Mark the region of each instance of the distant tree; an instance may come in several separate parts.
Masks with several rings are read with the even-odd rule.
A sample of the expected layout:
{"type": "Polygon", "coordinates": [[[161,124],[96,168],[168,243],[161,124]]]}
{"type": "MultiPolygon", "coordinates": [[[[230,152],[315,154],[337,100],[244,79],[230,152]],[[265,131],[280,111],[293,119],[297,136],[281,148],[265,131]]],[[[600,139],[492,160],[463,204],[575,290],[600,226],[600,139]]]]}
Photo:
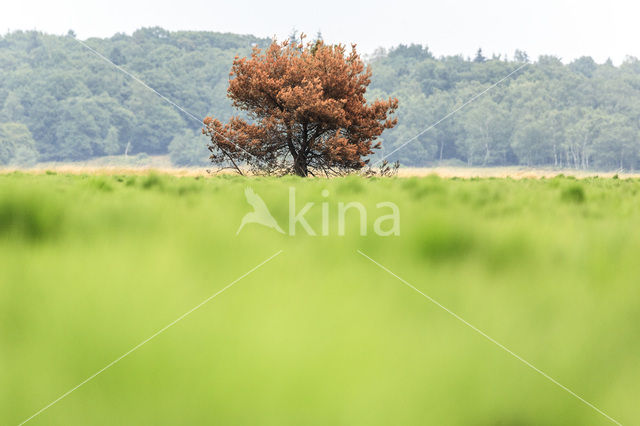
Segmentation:
{"type": "Polygon", "coordinates": [[[574,109],[572,112],[574,116],[572,122],[568,124],[566,138],[564,145],[568,166],[578,169],[588,169],[592,164],[592,159],[594,152],[594,144],[600,135],[602,123],[605,119],[605,115],[600,111],[592,109],[574,109]]]}
{"type": "Polygon", "coordinates": [[[296,28],[293,28],[288,36],[289,42],[292,45],[296,45],[301,42],[301,36],[299,32],[296,28]]]}
{"type": "Polygon", "coordinates": [[[169,145],[169,155],[172,164],[178,166],[203,166],[209,163],[209,153],[206,147],[202,140],[203,136],[194,134],[192,131],[186,131],[181,134],[174,137],[169,145]]]}
{"type": "Polygon", "coordinates": [[[388,160],[397,161],[404,165],[420,167],[418,166],[430,165],[455,155],[455,142],[459,135],[459,125],[453,120],[446,120],[425,132],[423,130],[449,113],[455,106],[455,101],[449,93],[441,91],[437,91],[432,95],[428,97],[421,93],[405,93],[399,94],[404,101],[400,106],[397,112],[399,124],[394,130],[395,141],[383,142],[383,153],[391,151],[413,138],[410,150],[401,149],[392,155],[388,160]]]}
{"type": "Polygon", "coordinates": [[[479,48],[474,59],[474,62],[479,63],[487,62],[486,61],[486,57],[484,56],[481,48],[479,48]]]}
{"type": "Polygon", "coordinates": [[[122,65],[126,63],[126,58],[121,51],[120,48],[116,46],[112,49],[110,54],[109,55],[109,59],[114,63],[117,65],[122,65]]]}
{"type": "Polygon", "coordinates": [[[433,55],[429,50],[428,46],[423,46],[420,44],[412,44],[408,46],[403,44],[401,44],[389,51],[388,55],[392,58],[396,57],[397,58],[426,59],[433,59],[433,55]]]}
{"type": "Polygon", "coordinates": [[[464,113],[463,125],[466,136],[458,141],[460,150],[466,158],[468,165],[486,165],[505,164],[510,150],[510,141],[513,125],[504,108],[489,98],[482,98],[464,113]]]}
{"type": "Polygon", "coordinates": [[[583,75],[589,78],[592,77],[597,68],[597,64],[595,62],[591,57],[584,56],[577,59],[569,64],[570,69],[583,75]]]}
{"type": "Polygon", "coordinates": [[[388,55],[387,49],[383,47],[380,46],[376,48],[371,56],[373,60],[378,60],[380,61],[385,59],[388,55]]]}
{"type": "Polygon", "coordinates": [[[119,136],[117,128],[113,126],[111,126],[108,131],[103,143],[103,149],[105,154],[110,155],[120,154],[120,149],[119,136]]]}
{"type": "Polygon", "coordinates": [[[157,100],[153,94],[143,89],[136,88],[136,96],[133,96],[129,104],[131,108],[137,112],[136,117],[136,124],[131,130],[131,151],[128,153],[134,153],[144,152],[148,154],[167,154],[168,146],[174,136],[184,130],[184,120],[180,114],[174,109],[168,108],[162,103],[157,100]]]}
{"type": "Polygon", "coordinates": [[[34,141],[31,134],[25,125],[18,123],[6,122],[8,123],[0,123],[0,165],[14,164],[17,165],[31,165],[38,161],[38,153],[36,149],[34,141]]]}
{"type": "Polygon", "coordinates": [[[226,125],[210,117],[206,117],[204,133],[211,138],[211,160],[218,164],[232,163],[240,172],[239,163],[245,163],[262,172],[294,173],[300,176],[319,173],[338,174],[365,167],[365,158],[377,147],[372,144],[385,130],[395,126],[397,121],[388,117],[398,106],[398,99],[378,100],[368,103],[365,95],[372,73],[365,65],[353,46],[349,54],[342,45],[326,45],[322,42],[292,44],[286,41],[282,43],[273,42],[265,52],[255,47],[250,58],[236,58],[232,68],[228,94],[236,108],[247,112],[253,123],[234,116],[226,125]]]}
{"type": "Polygon", "coordinates": [[[523,124],[519,125],[513,136],[511,146],[521,164],[528,166],[548,164],[553,156],[553,150],[552,141],[549,129],[547,125],[544,121],[531,117],[526,117],[523,124]]]}
{"type": "Polygon", "coordinates": [[[24,119],[25,111],[23,106],[19,95],[15,92],[10,92],[7,96],[4,103],[1,116],[3,120],[18,122],[24,119]]]}
{"type": "Polygon", "coordinates": [[[637,128],[633,124],[630,119],[620,114],[606,116],[600,126],[600,131],[594,142],[594,151],[598,153],[594,158],[594,165],[598,167],[607,169],[616,168],[621,170],[628,169],[633,169],[639,158],[640,146],[640,134],[637,128]]]}
{"type": "Polygon", "coordinates": [[[516,62],[523,63],[527,63],[529,62],[529,58],[527,52],[516,49],[514,53],[514,61],[516,62]]]}

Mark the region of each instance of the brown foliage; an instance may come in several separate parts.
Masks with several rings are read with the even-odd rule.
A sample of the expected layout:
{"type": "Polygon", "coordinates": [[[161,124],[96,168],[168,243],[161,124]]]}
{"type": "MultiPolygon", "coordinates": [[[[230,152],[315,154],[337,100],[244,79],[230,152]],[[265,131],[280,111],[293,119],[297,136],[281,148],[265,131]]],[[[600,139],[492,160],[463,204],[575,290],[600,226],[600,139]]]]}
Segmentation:
{"type": "Polygon", "coordinates": [[[255,171],[266,173],[294,173],[301,176],[318,173],[329,175],[340,174],[363,168],[367,162],[363,159],[381,144],[371,145],[384,130],[395,126],[397,119],[388,118],[398,107],[398,99],[378,100],[367,104],[365,93],[370,81],[371,73],[357,53],[354,45],[348,54],[343,45],[326,45],[321,42],[303,44],[275,41],[264,52],[256,47],[249,58],[235,58],[230,75],[228,94],[236,108],[247,112],[251,123],[235,116],[225,124],[211,117],[205,119],[203,132],[211,138],[211,160],[218,164],[230,164],[241,172],[241,164],[247,164],[255,171]]]}

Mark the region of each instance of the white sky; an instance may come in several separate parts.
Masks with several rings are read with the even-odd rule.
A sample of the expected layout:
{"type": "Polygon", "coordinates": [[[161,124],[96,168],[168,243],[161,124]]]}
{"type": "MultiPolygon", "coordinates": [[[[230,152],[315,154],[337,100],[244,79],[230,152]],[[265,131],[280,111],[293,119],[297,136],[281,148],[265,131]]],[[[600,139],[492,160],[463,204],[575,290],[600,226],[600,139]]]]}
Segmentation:
{"type": "Polygon", "coordinates": [[[507,52],[510,58],[516,48],[524,50],[534,59],[541,54],[554,54],[566,61],[588,54],[600,63],[610,57],[618,64],[628,55],[640,57],[640,3],[636,0],[530,0],[525,2],[516,0],[489,0],[391,1],[371,0],[365,1],[325,0],[306,2],[299,0],[272,0],[258,1],[236,0],[221,2],[213,0],[114,0],[107,1],[75,0],[3,0],[0,9],[0,30],[33,29],[56,34],[64,34],[71,28],[83,39],[93,36],[108,37],[117,32],[131,33],[136,29],[146,26],[160,26],[170,30],[209,30],[285,38],[294,27],[312,36],[320,29],[328,42],[357,43],[361,53],[370,53],[378,46],[390,47],[399,44],[421,43],[428,45],[437,56],[461,53],[472,57],[479,46],[486,54],[507,52]]]}

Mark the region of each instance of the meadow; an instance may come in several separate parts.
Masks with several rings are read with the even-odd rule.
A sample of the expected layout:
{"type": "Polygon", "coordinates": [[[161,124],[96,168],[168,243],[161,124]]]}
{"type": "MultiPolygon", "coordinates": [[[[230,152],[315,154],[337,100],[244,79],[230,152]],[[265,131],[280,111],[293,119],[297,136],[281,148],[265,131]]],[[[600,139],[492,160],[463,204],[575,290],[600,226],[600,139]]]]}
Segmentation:
{"type": "Polygon", "coordinates": [[[308,179],[213,176],[34,174],[16,172],[0,175],[0,425],[20,423],[230,283],[235,284],[28,422],[34,425],[135,424],[310,425],[539,425],[606,425],[612,421],[526,365],[362,255],[361,251],[622,424],[639,423],[640,365],[640,261],[640,179],[554,177],[537,179],[484,178],[462,179],[437,177],[308,179]],[[241,219],[252,209],[244,199],[246,186],[258,193],[284,229],[289,215],[289,189],[294,187],[299,205],[315,202],[305,218],[316,231],[322,226],[322,203],[328,203],[329,236],[283,233],[250,223],[236,236],[241,219]],[[394,202],[400,210],[400,236],[380,236],[371,231],[381,202],[394,202]],[[336,205],[340,202],[361,202],[368,214],[367,235],[361,237],[357,211],[348,212],[344,237],[337,234],[336,205]],[[238,281],[234,281],[282,249],[282,253],[238,281]]]}

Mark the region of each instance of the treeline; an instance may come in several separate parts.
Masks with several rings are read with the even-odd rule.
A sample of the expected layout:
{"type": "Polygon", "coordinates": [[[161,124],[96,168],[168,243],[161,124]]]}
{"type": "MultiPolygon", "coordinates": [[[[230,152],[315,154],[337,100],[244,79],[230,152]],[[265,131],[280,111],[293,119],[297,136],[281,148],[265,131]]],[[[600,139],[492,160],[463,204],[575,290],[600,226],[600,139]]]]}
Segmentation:
{"type": "MultiPolygon", "coordinates": [[[[18,31],[0,37],[0,164],[29,162],[82,160],[104,155],[165,154],[172,148],[174,162],[181,164],[201,163],[207,160],[206,138],[198,136],[202,124],[158,98],[156,95],[82,46],[72,35],[58,36],[18,31]]],[[[206,32],[169,32],[160,28],[149,28],[136,31],[130,36],[118,34],[108,39],[93,38],[86,41],[87,45],[133,74],[197,118],[212,114],[227,119],[232,113],[231,103],[226,97],[230,65],[235,55],[247,55],[253,45],[266,46],[270,40],[247,36],[206,32]]]]}
{"type": "MultiPolygon", "coordinates": [[[[640,168],[640,61],[632,57],[616,68],[611,62],[597,64],[588,56],[564,65],[557,57],[543,56],[532,62],[524,52],[518,51],[510,58],[483,55],[480,50],[474,59],[454,56],[436,58],[424,45],[400,46],[389,51],[379,50],[369,58],[373,73],[369,97],[399,97],[398,126],[383,134],[384,155],[413,140],[388,158],[410,166],[442,164],[544,166],[632,170],[640,168]],[[523,68],[430,130],[420,133],[521,66],[523,68]]],[[[175,165],[204,164],[207,157],[206,138],[199,136],[200,122],[173,107],[80,45],[72,36],[55,36],[34,32],[12,32],[0,38],[0,164],[82,160],[105,155],[170,154],[175,165]]],[[[130,72],[198,118],[211,114],[224,120],[233,114],[226,92],[230,65],[235,55],[248,55],[253,45],[266,46],[270,40],[247,36],[206,32],[169,32],[160,28],[146,28],[129,35],[118,34],[108,39],[87,39],[86,44],[130,72]]]]}
{"type": "Polygon", "coordinates": [[[584,169],[638,169],[640,158],[640,60],[628,57],[619,68],[610,63],[596,64],[591,57],[583,57],[565,65],[555,56],[542,56],[532,63],[523,51],[516,51],[512,58],[496,56],[487,59],[480,49],[474,59],[457,56],[435,58],[425,46],[412,45],[398,47],[387,52],[380,49],[371,60],[374,73],[370,96],[396,96],[401,100],[398,113],[399,123],[394,130],[383,135],[383,146],[388,154],[514,71],[520,70],[393,154],[389,158],[413,166],[440,164],[549,166],[584,169]]]}

